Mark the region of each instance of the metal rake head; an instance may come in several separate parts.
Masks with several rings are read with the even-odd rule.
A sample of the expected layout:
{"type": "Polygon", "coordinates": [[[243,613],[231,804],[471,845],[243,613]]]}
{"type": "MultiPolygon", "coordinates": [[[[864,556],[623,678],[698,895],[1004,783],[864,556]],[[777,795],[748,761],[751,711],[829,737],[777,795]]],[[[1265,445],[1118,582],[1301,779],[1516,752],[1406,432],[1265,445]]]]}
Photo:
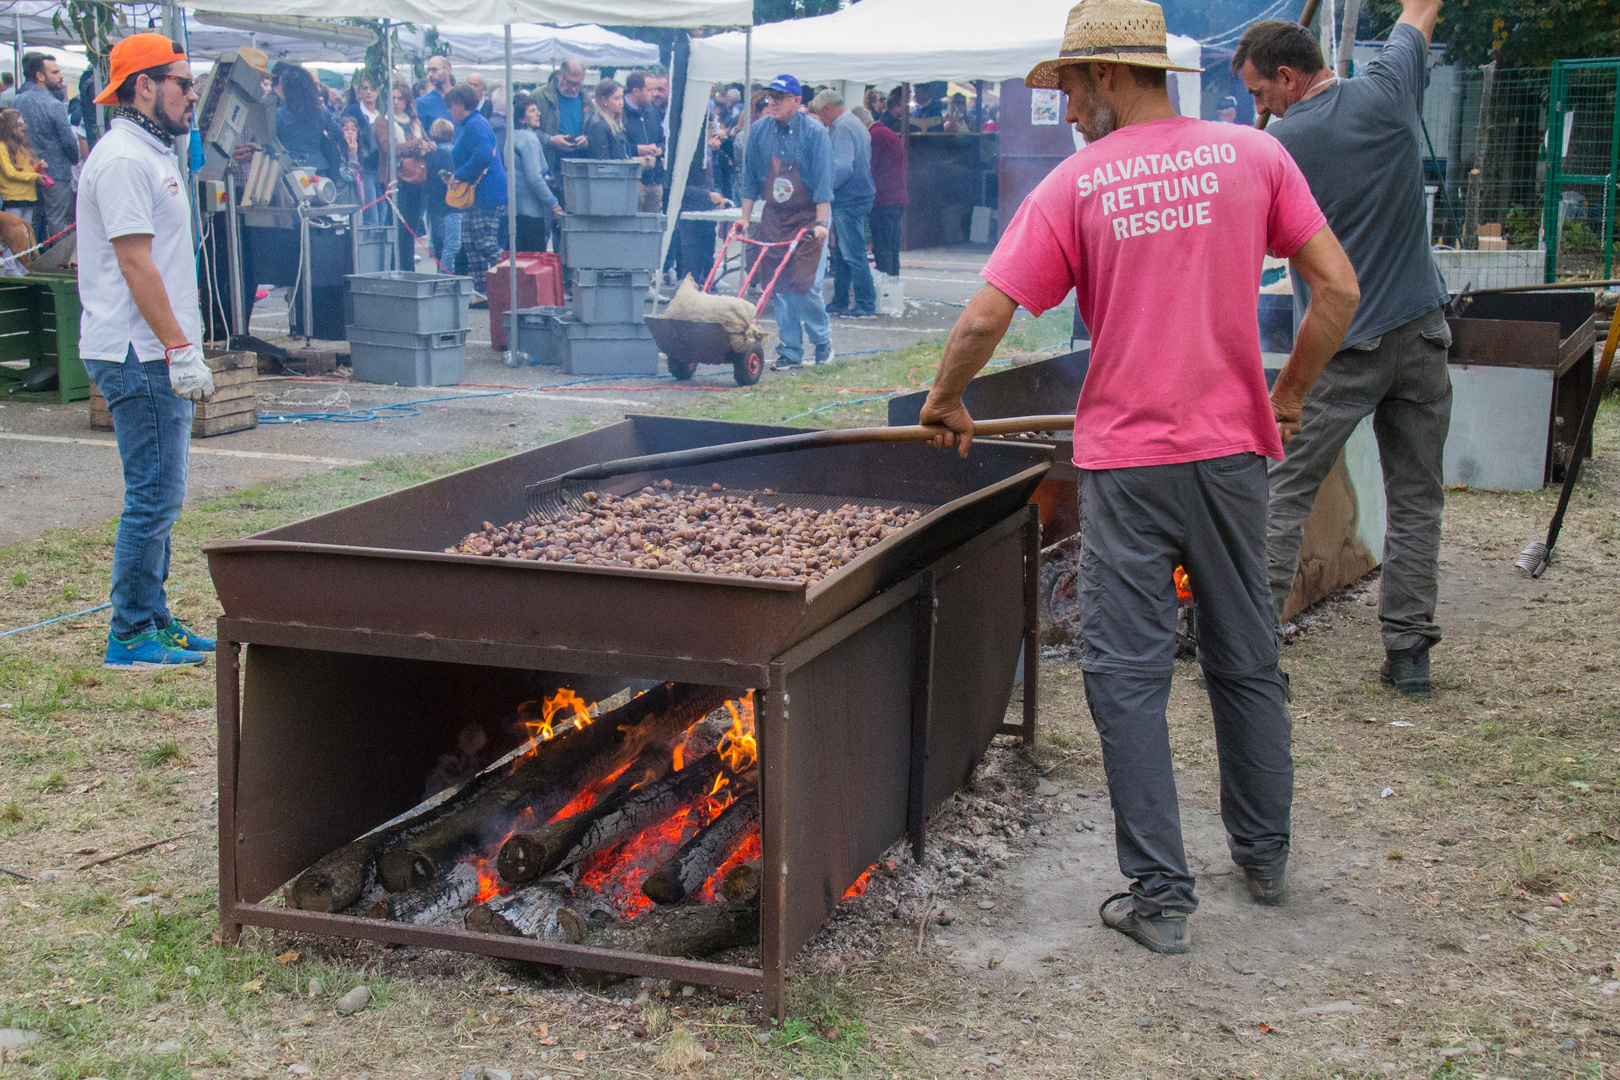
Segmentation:
{"type": "Polygon", "coordinates": [[[590,507],[594,500],[586,496],[595,494],[594,489],[590,483],[582,481],[571,481],[558,478],[531,484],[526,487],[527,504],[531,521],[538,523],[552,522],[590,507]]]}
{"type": "Polygon", "coordinates": [[[1545,542],[1535,541],[1528,544],[1514,561],[1514,566],[1532,578],[1538,578],[1550,564],[1551,549],[1545,542]]]}

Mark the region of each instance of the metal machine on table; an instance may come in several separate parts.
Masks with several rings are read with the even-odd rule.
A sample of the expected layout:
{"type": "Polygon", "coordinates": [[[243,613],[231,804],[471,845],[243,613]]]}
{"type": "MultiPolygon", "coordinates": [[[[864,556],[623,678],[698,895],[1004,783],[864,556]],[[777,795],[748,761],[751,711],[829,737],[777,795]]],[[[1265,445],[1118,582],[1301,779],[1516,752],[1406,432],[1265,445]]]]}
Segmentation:
{"type": "MultiPolygon", "coordinates": [[[[297,164],[276,138],[276,98],[263,92],[263,74],[240,49],[221,55],[198,113],[205,161],[197,173],[200,212],[223,215],[229,266],[241,265],[244,273],[227,273],[230,334],[233,344],[249,344],[244,288],[264,283],[299,287],[299,302],[291,313],[305,335],[341,341],[344,330],[344,279],[349,273],[387,270],[393,266],[394,229],[390,225],[366,226],[361,223],[358,206],[336,203],[337,189],[331,180],[297,164]],[[247,139],[261,146],[248,162],[245,181],[240,192],[231,166],[237,145],[247,139]],[[252,244],[244,244],[243,229],[255,230],[252,244]]],[[[263,352],[279,351],[261,342],[250,343],[263,352]]]]}

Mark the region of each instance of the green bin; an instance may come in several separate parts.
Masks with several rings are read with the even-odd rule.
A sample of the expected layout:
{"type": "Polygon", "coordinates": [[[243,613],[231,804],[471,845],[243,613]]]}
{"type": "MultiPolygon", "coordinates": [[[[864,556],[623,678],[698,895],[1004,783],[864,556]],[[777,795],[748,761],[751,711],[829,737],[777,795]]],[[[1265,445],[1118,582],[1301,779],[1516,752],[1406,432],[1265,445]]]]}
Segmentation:
{"type": "Polygon", "coordinates": [[[0,401],[64,403],[88,399],[91,385],[79,355],[80,305],[76,272],[51,271],[0,279],[0,401]],[[37,391],[23,388],[44,385],[37,391]]]}

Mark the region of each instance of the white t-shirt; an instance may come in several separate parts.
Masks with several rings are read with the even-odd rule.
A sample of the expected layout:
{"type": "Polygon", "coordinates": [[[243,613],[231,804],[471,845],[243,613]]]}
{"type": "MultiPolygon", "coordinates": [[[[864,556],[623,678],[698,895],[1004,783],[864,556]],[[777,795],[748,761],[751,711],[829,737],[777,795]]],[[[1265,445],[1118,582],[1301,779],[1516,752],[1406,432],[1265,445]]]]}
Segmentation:
{"type": "Polygon", "coordinates": [[[106,361],[124,361],[132,344],[139,361],[164,360],[165,350],[136,307],[121,271],[111,241],[124,235],[152,235],[152,260],[161,275],[173,312],[188,341],[202,343],[199,297],[189,206],[173,150],[131,121],[115,117],[85,162],[77,195],[77,240],[79,294],[82,308],[79,350],[81,357],[106,361]]]}

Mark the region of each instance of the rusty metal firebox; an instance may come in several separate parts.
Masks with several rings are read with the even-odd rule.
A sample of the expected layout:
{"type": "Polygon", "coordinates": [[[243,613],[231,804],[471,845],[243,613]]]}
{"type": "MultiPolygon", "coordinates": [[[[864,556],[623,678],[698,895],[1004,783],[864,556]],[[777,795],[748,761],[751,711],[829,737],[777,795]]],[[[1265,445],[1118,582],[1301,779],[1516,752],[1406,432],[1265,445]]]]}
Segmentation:
{"type": "MultiPolygon", "coordinates": [[[[224,616],[219,620],[220,918],[227,941],[248,925],[424,946],[760,991],[767,1011],[781,1014],[786,961],[824,924],[848,886],[902,836],[920,853],[925,816],[963,783],[997,733],[1034,737],[1039,514],[1028,500],[1048,469],[1050,447],[982,441],[967,460],[914,444],[846,447],[673,471],[671,480],[801,496],[923,504],[931,511],[819,584],[490,559],[441,551],[479,521],[521,517],[524,483],[589,462],[783,433],[757,425],[633,416],[622,423],[256,536],[206,546],[224,616]],[[416,804],[424,775],[469,718],[500,716],[541,687],[564,685],[605,695],[628,681],[651,679],[754,691],[761,764],[761,838],[768,883],[761,896],[761,969],[283,908],[261,902],[319,857],[416,804]],[[1021,651],[1026,674],[1022,725],[1003,724],[1021,651]]],[[[651,478],[633,475],[609,490],[634,491],[651,478]]]]}

